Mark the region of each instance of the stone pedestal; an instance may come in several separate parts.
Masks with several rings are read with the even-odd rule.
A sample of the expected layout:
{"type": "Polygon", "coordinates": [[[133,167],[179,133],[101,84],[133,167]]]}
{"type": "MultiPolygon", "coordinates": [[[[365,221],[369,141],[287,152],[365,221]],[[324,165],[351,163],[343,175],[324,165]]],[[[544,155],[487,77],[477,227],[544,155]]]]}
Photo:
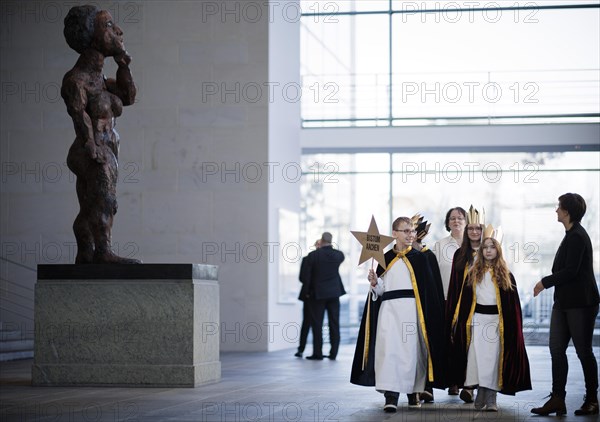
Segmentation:
{"type": "Polygon", "coordinates": [[[189,264],[92,265],[38,265],[38,282],[35,287],[35,325],[34,362],[32,370],[32,384],[39,386],[104,386],[191,387],[220,380],[221,372],[219,357],[219,291],[216,266],[189,264]]]}

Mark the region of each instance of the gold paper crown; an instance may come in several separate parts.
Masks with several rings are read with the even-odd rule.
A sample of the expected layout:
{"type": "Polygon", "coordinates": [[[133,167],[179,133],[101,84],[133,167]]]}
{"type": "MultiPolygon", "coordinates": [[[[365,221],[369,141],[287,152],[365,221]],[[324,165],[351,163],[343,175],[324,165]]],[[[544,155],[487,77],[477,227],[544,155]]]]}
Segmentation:
{"type": "Polygon", "coordinates": [[[431,224],[426,221],[421,221],[423,222],[419,223],[416,229],[417,231],[417,239],[420,243],[421,242],[423,238],[427,236],[431,224]]]}
{"type": "Polygon", "coordinates": [[[492,238],[496,240],[501,244],[502,242],[503,236],[503,232],[500,226],[499,227],[495,229],[491,223],[484,228],[483,235],[483,239],[492,238]]]}
{"type": "Polygon", "coordinates": [[[412,225],[413,223],[413,227],[417,232],[416,236],[419,242],[427,235],[431,224],[426,221],[424,221],[424,217],[417,213],[411,219],[412,225]]]}
{"type": "Polygon", "coordinates": [[[481,214],[480,214],[478,210],[473,207],[473,205],[471,205],[467,214],[467,224],[485,224],[485,210],[483,210],[481,214]]]}
{"type": "Polygon", "coordinates": [[[419,214],[421,213],[418,213],[411,217],[411,221],[413,226],[414,227],[418,226],[423,221],[424,217],[419,214]]]}

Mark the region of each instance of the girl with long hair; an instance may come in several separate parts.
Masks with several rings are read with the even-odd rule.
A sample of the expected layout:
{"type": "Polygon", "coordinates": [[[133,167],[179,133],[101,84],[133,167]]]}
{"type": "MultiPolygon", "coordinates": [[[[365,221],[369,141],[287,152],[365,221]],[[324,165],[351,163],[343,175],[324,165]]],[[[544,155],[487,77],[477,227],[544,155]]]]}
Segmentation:
{"type": "Polygon", "coordinates": [[[458,366],[456,385],[478,389],[474,404],[475,410],[497,411],[496,392],[512,395],[519,391],[531,389],[530,371],[522,331],[522,316],[519,298],[515,280],[504,260],[500,243],[492,236],[493,228],[489,225],[484,232],[482,245],[477,252],[477,256],[468,272],[452,322],[454,355],[459,357],[454,363],[458,366]]]}

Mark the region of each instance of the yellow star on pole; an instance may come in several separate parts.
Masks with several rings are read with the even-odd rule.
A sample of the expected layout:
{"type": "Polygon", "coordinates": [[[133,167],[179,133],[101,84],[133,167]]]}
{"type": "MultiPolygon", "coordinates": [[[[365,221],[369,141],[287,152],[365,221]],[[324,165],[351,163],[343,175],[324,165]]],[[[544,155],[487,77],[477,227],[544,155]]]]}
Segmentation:
{"type": "Polygon", "coordinates": [[[373,215],[367,232],[350,231],[354,236],[362,245],[362,249],[359,261],[359,265],[371,258],[375,259],[383,268],[386,268],[384,253],[384,248],[391,243],[395,239],[392,237],[379,234],[379,231],[373,215]]]}

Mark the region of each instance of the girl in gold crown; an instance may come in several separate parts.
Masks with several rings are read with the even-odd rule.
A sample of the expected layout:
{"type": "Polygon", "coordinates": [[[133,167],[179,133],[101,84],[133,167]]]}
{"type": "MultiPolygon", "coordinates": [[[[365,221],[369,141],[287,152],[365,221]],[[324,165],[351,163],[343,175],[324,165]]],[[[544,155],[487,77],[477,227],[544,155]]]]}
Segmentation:
{"type": "Polygon", "coordinates": [[[477,250],[477,257],[469,271],[452,321],[453,332],[452,336],[457,378],[453,381],[458,385],[478,389],[474,405],[477,410],[497,411],[496,396],[498,391],[504,394],[514,395],[516,392],[531,389],[530,370],[522,332],[522,314],[515,280],[503,258],[500,243],[493,237],[495,233],[491,225],[484,230],[482,246],[477,250]]]}
{"type": "MultiPolygon", "coordinates": [[[[472,266],[477,256],[477,251],[480,247],[481,243],[485,220],[484,213],[481,213],[471,205],[467,214],[467,224],[464,229],[463,241],[460,247],[454,254],[452,264],[450,278],[445,305],[445,320],[446,340],[450,343],[451,324],[459,298],[469,270],[472,266]]],[[[456,368],[454,364],[455,358],[450,352],[448,358],[448,379],[454,379],[458,377],[455,373],[456,368]]],[[[473,403],[473,390],[465,387],[460,393],[460,397],[465,403],[473,403]]],[[[448,391],[448,395],[458,395],[459,391],[458,386],[454,384],[450,384],[448,391]]],[[[448,347],[451,353],[453,349],[449,343],[448,347]]]]}

